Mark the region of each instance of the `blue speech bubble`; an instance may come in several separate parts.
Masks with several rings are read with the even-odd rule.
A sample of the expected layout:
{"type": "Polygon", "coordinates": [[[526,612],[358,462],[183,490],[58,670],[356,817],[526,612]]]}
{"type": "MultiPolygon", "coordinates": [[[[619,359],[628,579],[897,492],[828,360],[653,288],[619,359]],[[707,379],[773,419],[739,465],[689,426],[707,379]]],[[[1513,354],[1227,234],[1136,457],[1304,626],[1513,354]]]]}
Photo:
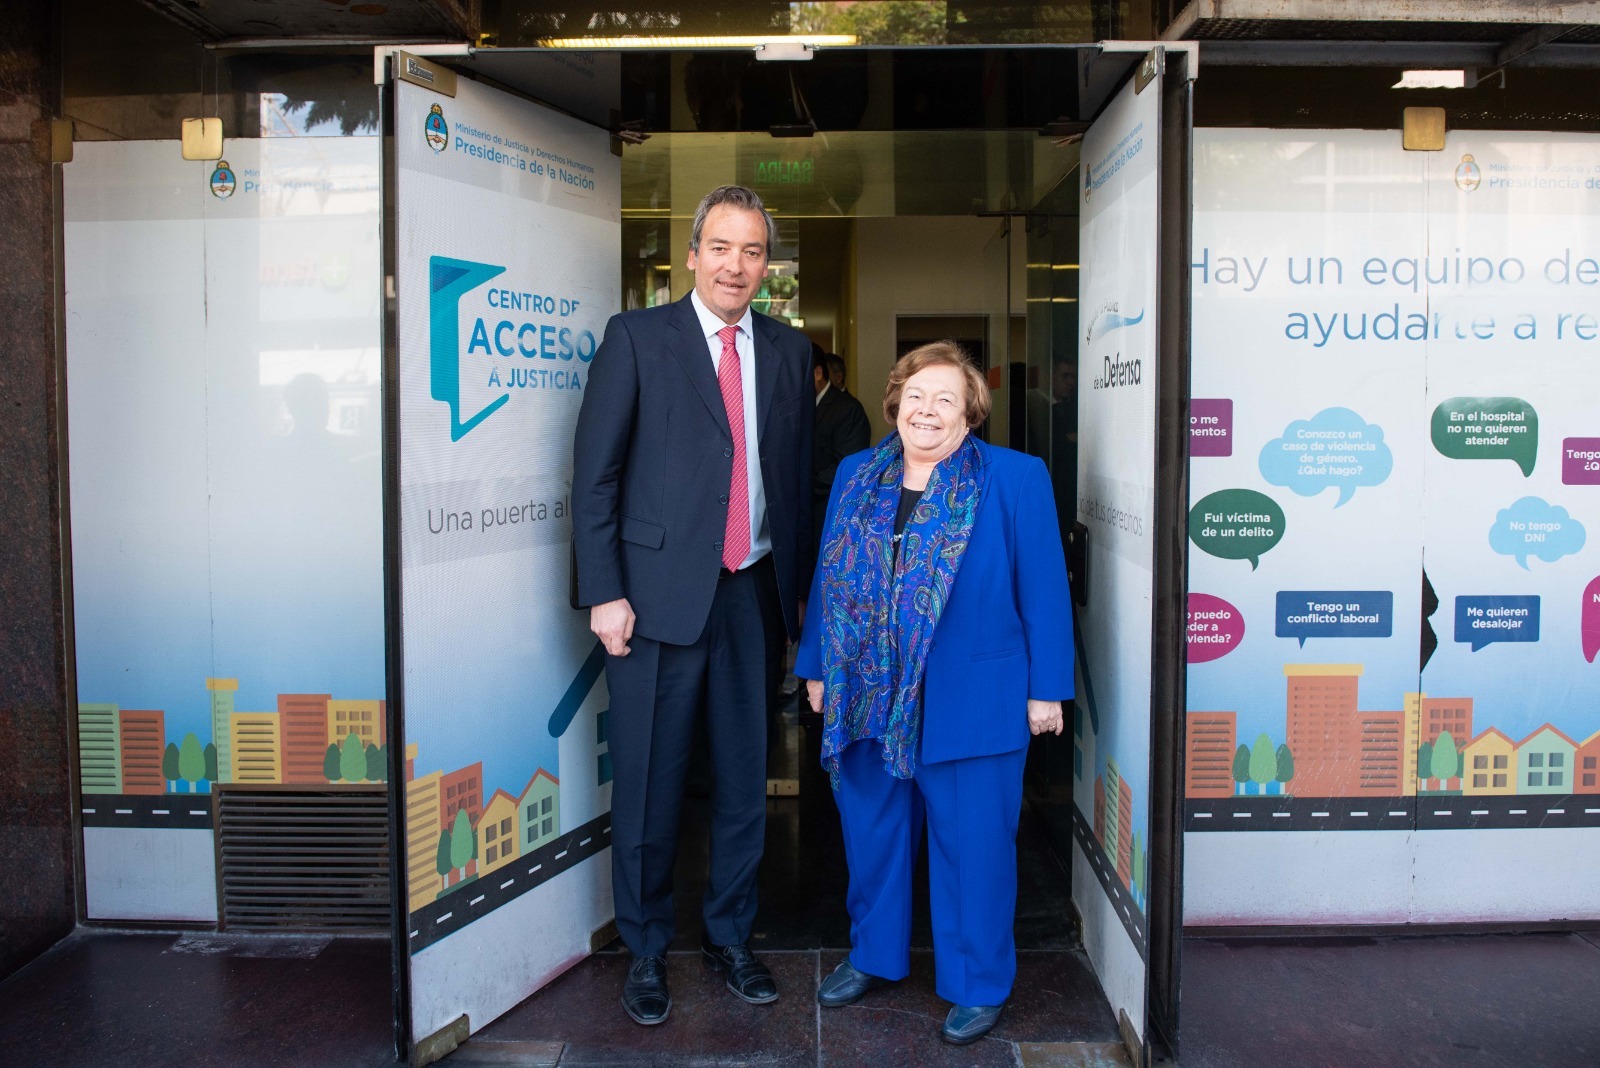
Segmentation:
{"type": "Polygon", "coordinates": [[[1540,597],[1533,595],[1476,595],[1457,597],[1455,601],[1455,641],[1470,643],[1471,651],[1476,652],[1494,642],[1538,642],[1540,627],[1540,597]]]}
{"type": "Polygon", "coordinates": [[[1260,452],[1259,465],[1262,476],[1272,485],[1288,487],[1301,496],[1313,496],[1331,487],[1339,488],[1338,508],[1352,498],[1356,488],[1375,486],[1388,479],[1394,460],[1381,428],[1346,408],[1329,408],[1318,413],[1311,419],[1291,422],[1282,436],[1267,443],[1260,452]]]}
{"type": "Polygon", "coordinates": [[[1279,591],[1276,596],[1276,636],[1297,638],[1302,649],[1308,637],[1362,638],[1391,636],[1393,625],[1393,594],[1389,591],[1279,591]]]}
{"type": "Polygon", "coordinates": [[[1490,548],[1495,552],[1514,557],[1523,569],[1528,570],[1527,556],[1534,556],[1547,563],[1553,563],[1563,556],[1578,553],[1586,542],[1586,529],[1562,507],[1552,505],[1540,498],[1529,496],[1515,501],[1510,507],[1500,510],[1489,533],[1490,548]]]}

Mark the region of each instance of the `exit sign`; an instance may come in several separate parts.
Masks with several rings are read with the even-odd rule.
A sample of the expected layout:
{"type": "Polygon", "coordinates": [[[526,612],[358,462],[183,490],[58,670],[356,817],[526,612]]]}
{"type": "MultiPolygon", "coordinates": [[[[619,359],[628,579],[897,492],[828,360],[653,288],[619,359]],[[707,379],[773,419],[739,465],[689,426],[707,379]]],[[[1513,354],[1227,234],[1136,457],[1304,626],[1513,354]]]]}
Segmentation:
{"type": "Polygon", "coordinates": [[[811,159],[794,161],[776,160],[756,162],[755,170],[755,182],[759,184],[812,184],[814,177],[814,164],[811,159]]]}

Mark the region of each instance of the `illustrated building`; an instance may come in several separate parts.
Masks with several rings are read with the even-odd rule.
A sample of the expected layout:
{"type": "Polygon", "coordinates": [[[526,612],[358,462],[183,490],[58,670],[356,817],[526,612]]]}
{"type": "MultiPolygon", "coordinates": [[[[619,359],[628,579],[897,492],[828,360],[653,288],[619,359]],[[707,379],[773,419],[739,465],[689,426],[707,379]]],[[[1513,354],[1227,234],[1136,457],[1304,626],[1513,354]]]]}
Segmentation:
{"type": "Polygon", "coordinates": [[[1117,805],[1118,812],[1115,857],[1116,870],[1125,888],[1132,888],[1133,819],[1131,790],[1125,779],[1118,777],[1117,805]]]}
{"type": "Polygon", "coordinates": [[[1105,840],[1105,795],[1103,778],[1098,776],[1094,779],[1093,790],[1093,831],[1095,838],[1103,844],[1105,840]]]}
{"type": "MultiPolygon", "coordinates": [[[[351,733],[356,734],[363,747],[367,745],[381,746],[385,744],[385,702],[381,700],[359,699],[330,699],[327,706],[326,728],[327,735],[323,745],[323,753],[328,745],[342,745],[351,733]]],[[[319,753],[319,769],[322,758],[319,753]]]]}
{"type": "Polygon", "coordinates": [[[457,812],[464,809],[475,826],[482,815],[482,762],[478,761],[455,771],[443,775],[441,782],[441,797],[440,826],[448,829],[453,823],[457,812]]]}
{"type": "MultiPolygon", "coordinates": [[[[1434,746],[1447,730],[1459,751],[1473,736],[1473,700],[1469,698],[1424,698],[1419,708],[1420,743],[1434,746]]],[[[1444,790],[1455,790],[1463,788],[1458,777],[1448,777],[1438,785],[1444,790]]],[[[1418,776],[1424,780],[1431,778],[1431,768],[1418,770],[1418,776]]],[[[1415,763],[1419,747],[1414,745],[1408,759],[1415,763]]]]}
{"type": "Polygon", "coordinates": [[[1396,797],[1402,794],[1404,766],[1405,716],[1404,711],[1356,713],[1360,728],[1356,783],[1353,790],[1332,796],[1357,796],[1396,797]]]}
{"type": "Polygon", "coordinates": [[[1185,784],[1186,796],[1192,798],[1225,798],[1235,794],[1235,784],[1232,773],[1232,762],[1237,743],[1236,712],[1189,712],[1187,716],[1185,784]]]}
{"type": "Polygon", "coordinates": [[[1404,715],[1403,724],[1404,731],[1402,749],[1403,758],[1402,775],[1402,796],[1413,796],[1417,793],[1419,776],[1418,757],[1421,740],[1421,702],[1426,695],[1419,692],[1404,693],[1403,706],[1404,715]]]}
{"type": "Polygon", "coordinates": [[[1577,745],[1573,740],[1547,722],[1516,745],[1517,794],[1567,794],[1573,792],[1574,782],[1573,774],[1577,745]]]}
{"type": "Polygon", "coordinates": [[[1120,809],[1119,805],[1120,769],[1114,760],[1108,757],[1103,775],[1104,807],[1104,825],[1101,840],[1104,851],[1111,860],[1112,867],[1116,867],[1117,846],[1120,830],[1119,825],[1120,809]]]}
{"type": "Polygon", "coordinates": [[[1449,730],[1459,747],[1473,736],[1473,698],[1428,698],[1424,697],[1421,703],[1421,741],[1428,744],[1435,742],[1443,731],[1449,730]]]}
{"type": "Polygon", "coordinates": [[[518,815],[518,800],[503,789],[497,789],[483,810],[483,815],[477,826],[479,841],[480,873],[487,874],[505,865],[519,854],[517,829],[518,815]]]}
{"type": "MultiPolygon", "coordinates": [[[[1338,664],[1308,665],[1287,664],[1283,667],[1286,678],[1286,742],[1295,758],[1295,795],[1305,797],[1358,796],[1361,792],[1362,773],[1363,725],[1357,713],[1358,681],[1363,671],[1362,665],[1338,664]]],[[[1396,758],[1403,738],[1403,724],[1396,723],[1402,734],[1393,739],[1396,758]]],[[[1397,758],[1393,778],[1397,792],[1401,777],[1397,758]]]]}
{"type": "Polygon", "coordinates": [[[560,831],[560,813],[559,782],[542,767],[531,778],[518,800],[518,836],[521,852],[526,853],[543,845],[557,837],[560,831]]]}
{"type": "Polygon", "coordinates": [[[417,779],[413,774],[419,746],[413,744],[406,747],[406,785],[405,792],[406,856],[409,911],[415,911],[435,900],[442,887],[442,879],[437,870],[437,853],[442,824],[440,788],[443,773],[436,771],[417,779]]]}
{"type": "Polygon", "coordinates": [[[1600,793],[1600,730],[1589,736],[1578,746],[1575,756],[1575,793],[1588,794],[1600,793]]]}
{"type": "Polygon", "coordinates": [[[122,774],[119,706],[112,704],[80,704],[78,724],[81,790],[85,794],[122,794],[122,774]]]}
{"type": "Polygon", "coordinates": [[[122,793],[132,795],[159,795],[165,793],[167,784],[162,768],[163,752],[166,744],[163,710],[122,710],[119,715],[122,793]]]}
{"type": "Polygon", "coordinates": [[[320,784],[326,782],[324,763],[329,742],[327,725],[330,694],[280,694],[277,699],[282,748],[282,782],[320,784]]]}
{"type": "MultiPolygon", "coordinates": [[[[229,747],[231,758],[229,781],[236,783],[273,784],[282,782],[280,759],[280,722],[276,712],[233,712],[230,718],[229,747]]],[[[219,745],[218,767],[221,774],[221,749],[219,745]]]]}
{"type": "Polygon", "coordinates": [[[1490,727],[1481,732],[1463,747],[1465,773],[1462,789],[1466,795],[1511,795],[1517,792],[1515,775],[1516,743],[1497,728],[1490,727]]]}
{"type": "Polygon", "coordinates": [[[211,715],[212,739],[216,749],[218,775],[232,779],[232,717],[234,713],[235,695],[238,689],[238,680],[234,678],[208,678],[206,679],[211,715]]]}

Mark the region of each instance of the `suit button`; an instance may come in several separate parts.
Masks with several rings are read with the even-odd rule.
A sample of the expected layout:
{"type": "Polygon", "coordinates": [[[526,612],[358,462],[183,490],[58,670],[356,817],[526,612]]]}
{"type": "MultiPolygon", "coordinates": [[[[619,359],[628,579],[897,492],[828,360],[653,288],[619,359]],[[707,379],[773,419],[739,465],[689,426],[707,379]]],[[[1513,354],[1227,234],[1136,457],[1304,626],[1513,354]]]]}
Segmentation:
{"type": "Polygon", "coordinates": [[[718,541],[714,543],[714,549],[720,553],[723,549],[723,541],[718,541]]]}
{"type": "Polygon", "coordinates": [[[725,505],[729,504],[729,496],[725,494],[719,497],[719,503],[725,505]]]}
{"type": "Polygon", "coordinates": [[[723,455],[726,457],[733,457],[734,450],[730,447],[728,447],[723,449],[723,455]]]}

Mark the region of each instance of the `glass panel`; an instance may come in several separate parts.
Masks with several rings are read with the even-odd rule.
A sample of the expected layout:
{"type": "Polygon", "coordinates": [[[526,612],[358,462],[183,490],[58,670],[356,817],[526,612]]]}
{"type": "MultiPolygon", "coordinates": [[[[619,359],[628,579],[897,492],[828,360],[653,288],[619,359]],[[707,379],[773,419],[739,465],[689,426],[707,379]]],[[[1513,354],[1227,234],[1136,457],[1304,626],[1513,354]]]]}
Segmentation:
{"type": "Polygon", "coordinates": [[[1142,36],[1134,30],[1150,27],[1151,0],[1111,0],[1042,4],[1005,0],[858,0],[851,2],[794,2],[772,0],[732,3],[727,0],[686,0],[631,11],[590,4],[555,3],[548,0],[484,0],[483,30],[489,40],[502,47],[530,45],[553,39],[655,36],[683,38],[816,36],[840,37],[839,44],[915,46],[919,45],[1090,42],[1115,37],[1142,36]]]}

